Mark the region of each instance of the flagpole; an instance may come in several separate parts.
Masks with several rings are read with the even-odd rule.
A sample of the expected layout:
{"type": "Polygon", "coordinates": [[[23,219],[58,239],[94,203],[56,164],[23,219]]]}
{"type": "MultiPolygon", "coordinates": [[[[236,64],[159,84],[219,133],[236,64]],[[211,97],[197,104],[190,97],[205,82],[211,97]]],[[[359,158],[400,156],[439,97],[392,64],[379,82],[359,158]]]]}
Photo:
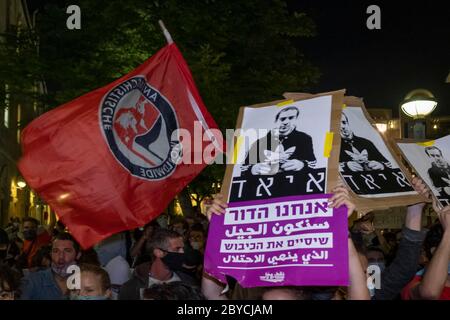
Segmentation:
{"type": "Polygon", "coordinates": [[[173,40],[170,34],[166,28],[162,20],[159,20],[158,22],[163,32],[168,44],[172,44],[173,42],[173,40]]]}

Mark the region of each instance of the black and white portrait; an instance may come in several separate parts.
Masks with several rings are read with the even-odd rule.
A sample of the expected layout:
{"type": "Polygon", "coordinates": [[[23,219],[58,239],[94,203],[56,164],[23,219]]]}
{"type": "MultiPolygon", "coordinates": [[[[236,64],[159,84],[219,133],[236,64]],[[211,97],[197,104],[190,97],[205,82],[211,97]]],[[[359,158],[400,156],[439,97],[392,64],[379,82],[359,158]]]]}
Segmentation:
{"type": "Polygon", "coordinates": [[[237,162],[234,167],[230,193],[230,201],[265,199],[275,197],[294,195],[325,193],[326,187],[326,174],[328,158],[324,156],[324,151],[326,136],[330,129],[331,107],[331,96],[327,96],[294,102],[281,106],[273,106],[244,109],[241,131],[235,149],[238,156],[237,162]]]}
{"type": "Polygon", "coordinates": [[[371,124],[360,107],[346,107],[343,111],[341,118],[341,125],[340,129],[341,141],[341,145],[339,161],[340,164],[339,169],[342,177],[353,191],[360,196],[367,197],[383,197],[393,195],[401,195],[414,194],[413,189],[407,180],[404,174],[399,167],[397,162],[385,144],[379,133],[371,124]]]}
{"type": "Polygon", "coordinates": [[[280,110],[276,115],[274,120],[275,126],[264,136],[253,143],[246,157],[245,164],[249,166],[250,170],[253,175],[272,175],[282,171],[286,172],[302,170],[305,166],[314,167],[317,162],[314,153],[312,140],[311,136],[297,129],[300,112],[298,107],[290,106],[280,110]]]}
{"type": "Polygon", "coordinates": [[[428,170],[428,174],[434,186],[438,191],[442,195],[446,195],[450,196],[450,165],[448,160],[444,159],[443,154],[441,149],[435,146],[430,146],[425,148],[425,152],[429,158],[431,162],[431,166],[428,170]]]}
{"type": "Polygon", "coordinates": [[[396,143],[404,156],[422,179],[429,187],[442,206],[450,205],[450,136],[448,136],[426,143],[396,143]]]}

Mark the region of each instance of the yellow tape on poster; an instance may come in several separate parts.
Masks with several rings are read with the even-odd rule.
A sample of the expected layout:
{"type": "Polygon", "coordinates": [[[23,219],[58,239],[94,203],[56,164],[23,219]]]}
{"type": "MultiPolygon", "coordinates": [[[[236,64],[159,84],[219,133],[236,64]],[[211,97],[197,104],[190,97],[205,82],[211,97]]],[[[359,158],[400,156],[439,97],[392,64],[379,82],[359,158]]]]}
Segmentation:
{"type": "Polygon", "coordinates": [[[420,142],[416,143],[417,145],[425,147],[433,146],[435,144],[435,140],[430,140],[432,141],[420,142]]]}
{"type": "Polygon", "coordinates": [[[334,134],[333,132],[327,132],[325,137],[324,150],[324,157],[329,158],[331,153],[333,140],[334,134]]]}
{"type": "Polygon", "coordinates": [[[291,99],[291,100],[284,101],[277,104],[276,105],[276,106],[281,107],[286,105],[291,104],[295,101],[291,99]]]}
{"type": "Polygon", "coordinates": [[[244,137],[243,136],[239,136],[237,139],[236,143],[234,147],[233,156],[233,160],[232,164],[236,164],[238,159],[239,151],[240,148],[244,137]]]}

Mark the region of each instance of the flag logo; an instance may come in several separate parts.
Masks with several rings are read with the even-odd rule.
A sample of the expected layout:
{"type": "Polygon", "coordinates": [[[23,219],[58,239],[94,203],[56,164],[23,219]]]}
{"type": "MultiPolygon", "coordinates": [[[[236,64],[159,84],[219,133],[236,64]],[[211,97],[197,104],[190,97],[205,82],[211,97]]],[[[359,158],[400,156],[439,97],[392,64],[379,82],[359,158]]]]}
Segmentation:
{"type": "Polygon", "coordinates": [[[161,180],[171,175],[174,171],[182,156],[182,150],[178,135],[178,122],[176,114],[170,102],[157,90],[148,84],[144,76],[137,76],[128,79],[116,86],[105,95],[100,105],[100,126],[111,151],[119,163],[134,176],[148,180],[161,180]]]}

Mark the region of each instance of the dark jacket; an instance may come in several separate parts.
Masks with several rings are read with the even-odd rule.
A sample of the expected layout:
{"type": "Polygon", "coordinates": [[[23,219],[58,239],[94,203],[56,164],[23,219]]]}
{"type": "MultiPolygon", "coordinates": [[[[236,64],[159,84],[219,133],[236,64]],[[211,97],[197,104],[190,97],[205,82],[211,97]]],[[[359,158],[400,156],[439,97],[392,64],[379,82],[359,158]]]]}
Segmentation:
{"type": "MultiPolygon", "coordinates": [[[[119,300],[140,300],[140,296],[141,289],[148,288],[149,280],[149,271],[151,266],[151,262],[146,262],[141,264],[136,267],[132,276],[130,280],[128,281],[121,287],[119,295],[119,300]]],[[[178,271],[174,273],[180,278],[182,282],[194,286],[198,286],[198,283],[191,277],[183,272],[178,271]]]]}
{"type": "Polygon", "coordinates": [[[266,158],[263,151],[268,150],[274,151],[280,142],[286,150],[295,146],[295,150],[289,159],[295,159],[310,162],[316,161],[315,155],[314,155],[312,138],[308,134],[295,130],[294,130],[286,136],[280,137],[280,139],[274,137],[271,131],[252,145],[249,152],[246,157],[245,164],[256,164],[251,162],[256,161],[256,163],[264,162],[266,158]]]}
{"type": "Polygon", "coordinates": [[[344,151],[348,151],[353,153],[353,147],[357,149],[360,153],[361,151],[366,150],[368,154],[368,161],[376,161],[384,163],[387,163],[388,161],[381,153],[371,141],[367,139],[353,135],[352,139],[341,139],[340,163],[351,161],[354,159],[344,151]]]}
{"type": "Polygon", "coordinates": [[[426,232],[424,231],[415,231],[408,228],[404,227],[402,231],[402,237],[395,257],[393,261],[381,274],[381,282],[380,289],[376,289],[372,300],[392,300],[398,296],[403,288],[409,283],[416,273],[422,245],[425,238],[426,232]]]}

